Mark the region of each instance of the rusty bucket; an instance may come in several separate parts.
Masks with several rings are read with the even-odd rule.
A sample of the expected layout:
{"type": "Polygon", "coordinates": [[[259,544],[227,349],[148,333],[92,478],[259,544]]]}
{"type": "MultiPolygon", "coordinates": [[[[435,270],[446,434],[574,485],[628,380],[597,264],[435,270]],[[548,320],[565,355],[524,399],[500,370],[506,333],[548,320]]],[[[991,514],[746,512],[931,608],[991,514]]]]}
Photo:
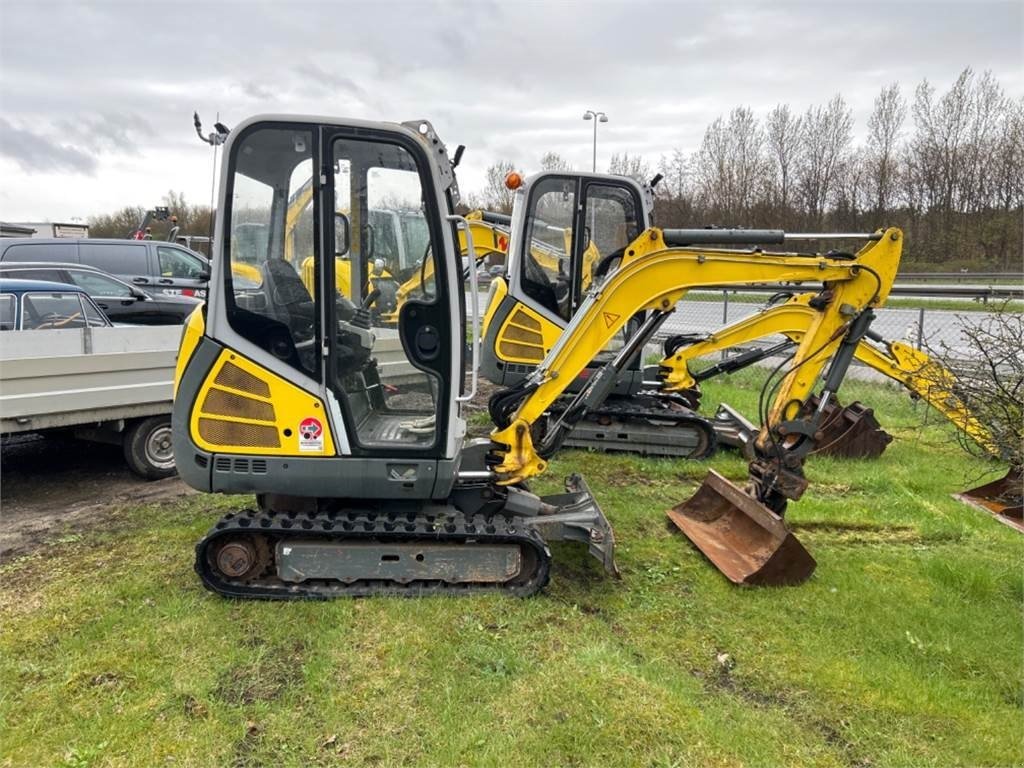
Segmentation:
{"type": "MultiPolygon", "coordinates": [[[[834,400],[826,408],[819,426],[820,435],[814,453],[841,458],[854,458],[871,459],[879,457],[893,439],[881,426],[874,414],[873,410],[856,401],[844,407],[834,400]]],[[[816,396],[808,400],[807,407],[812,410],[817,407],[818,400],[816,396]]]]}
{"type": "Polygon", "coordinates": [[[692,498],[668,511],[667,516],[729,580],[738,584],[756,586],[778,586],[799,584],[810,577],[816,566],[815,560],[786,527],[782,518],[711,469],[705,480],[692,498]]]}
{"type": "Polygon", "coordinates": [[[1020,470],[1010,469],[1005,477],[955,495],[955,497],[975,507],[991,513],[999,521],[1024,532],[1024,506],[1022,502],[1024,479],[1020,470]]]}

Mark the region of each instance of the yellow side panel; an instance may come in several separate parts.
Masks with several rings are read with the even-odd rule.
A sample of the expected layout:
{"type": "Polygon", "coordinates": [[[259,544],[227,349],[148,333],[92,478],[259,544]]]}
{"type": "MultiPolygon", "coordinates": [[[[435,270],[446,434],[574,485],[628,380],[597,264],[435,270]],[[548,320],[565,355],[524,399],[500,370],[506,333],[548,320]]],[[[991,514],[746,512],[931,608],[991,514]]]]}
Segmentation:
{"type": "Polygon", "coordinates": [[[199,392],[190,417],[190,434],[196,446],[209,452],[299,456],[335,456],[334,445],[323,403],[320,399],[236,353],[224,349],[211,369],[199,392]]]}
{"type": "Polygon", "coordinates": [[[499,359],[508,362],[536,365],[543,359],[562,333],[562,329],[525,305],[518,303],[508,316],[497,334],[495,351],[499,359]]]}
{"type": "Polygon", "coordinates": [[[186,321],[177,355],[173,388],[173,396],[177,395],[179,383],[189,362],[205,331],[205,323],[201,306],[197,306],[189,316],[186,321]]]}
{"type": "Polygon", "coordinates": [[[508,292],[507,282],[501,277],[497,277],[492,280],[491,286],[489,290],[488,303],[483,316],[481,326],[481,337],[486,336],[487,330],[494,317],[495,313],[508,292]]]}

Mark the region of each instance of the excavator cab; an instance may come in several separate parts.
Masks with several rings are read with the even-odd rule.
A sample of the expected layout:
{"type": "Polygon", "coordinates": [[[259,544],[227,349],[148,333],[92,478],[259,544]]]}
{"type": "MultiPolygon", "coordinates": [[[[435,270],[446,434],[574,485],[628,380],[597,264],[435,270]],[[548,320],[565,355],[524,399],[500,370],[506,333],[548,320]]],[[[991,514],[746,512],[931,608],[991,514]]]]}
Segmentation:
{"type": "Polygon", "coordinates": [[[455,463],[459,458],[452,435],[463,429],[456,399],[460,394],[465,317],[459,263],[452,258],[456,233],[448,218],[454,177],[434,169],[429,147],[406,127],[368,132],[354,126],[255,121],[236,128],[231,134],[224,184],[225,214],[217,223],[221,257],[215,260],[203,344],[193,353],[212,363],[195,387],[198,406],[189,417],[193,460],[180,463],[200,470],[203,457],[260,453],[266,472],[256,477],[249,462],[224,462],[223,471],[206,466],[202,484],[212,490],[282,491],[281,477],[302,485],[302,495],[319,497],[355,483],[364,495],[378,496],[432,485],[437,462],[455,463]],[[381,293],[371,288],[372,252],[369,212],[386,201],[425,211],[432,263],[429,295],[405,302],[395,328],[380,327],[372,310],[381,293]],[[313,179],[312,214],[289,222],[289,201],[313,179]],[[348,285],[337,285],[333,265],[340,241],[347,252],[354,278],[348,285]],[[257,289],[230,278],[235,262],[258,267],[262,279],[257,289]],[[360,457],[358,473],[326,469],[324,463],[337,456],[360,457]],[[301,279],[297,263],[314,274],[312,288],[301,279]],[[347,217],[323,213],[348,210],[347,217]]]}
{"type": "Polygon", "coordinates": [[[627,177],[553,172],[537,174],[516,190],[506,276],[492,281],[484,331],[483,375],[496,384],[513,384],[540,362],[576,312],[597,271],[603,268],[648,226],[653,200],[652,190],[627,177]]]}

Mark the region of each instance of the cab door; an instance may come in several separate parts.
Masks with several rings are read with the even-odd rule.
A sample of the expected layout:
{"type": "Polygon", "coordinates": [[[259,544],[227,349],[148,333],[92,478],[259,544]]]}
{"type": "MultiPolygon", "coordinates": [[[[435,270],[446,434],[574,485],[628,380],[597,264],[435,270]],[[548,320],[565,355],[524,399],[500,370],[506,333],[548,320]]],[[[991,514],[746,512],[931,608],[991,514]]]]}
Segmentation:
{"type": "Polygon", "coordinates": [[[440,457],[444,454],[452,401],[461,383],[452,381],[454,323],[450,303],[450,265],[445,255],[443,228],[447,226],[435,191],[428,158],[419,142],[399,133],[338,128],[324,130],[322,155],[325,159],[321,208],[335,215],[320,214],[323,259],[328,262],[341,258],[348,259],[351,277],[348,285],[338,284],[335,268],[318,270],[327,316],[325,326],[329,355],[325,384],[342,406],[353,455],[371,455],[399,451],[413,456],[440,457]],[[426,279],[423,294],[408,300],[399,308],[397,327],[385,325],[378,303],[383,298],[371,279],[376,257],[390,247],[380,226],[374,226],[372,213],[381,209],[419,211],[426,221],[430,244],[414,265],[426,279]]]}

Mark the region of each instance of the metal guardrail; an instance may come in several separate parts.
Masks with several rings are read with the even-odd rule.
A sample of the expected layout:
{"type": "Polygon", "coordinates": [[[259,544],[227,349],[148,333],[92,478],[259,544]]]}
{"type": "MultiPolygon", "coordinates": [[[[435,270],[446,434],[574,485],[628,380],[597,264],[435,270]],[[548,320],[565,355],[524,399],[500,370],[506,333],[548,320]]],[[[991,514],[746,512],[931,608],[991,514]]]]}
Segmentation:
{"type": "MultiPolygon", "coordinates": [[[[912,296],[942,298],[961,298],[974,299],[985,302],[991,300],[1024,299],[1024,285],[1002,285],[980,286],[956,285],[937,286],[907,285],[896,284],[891,288],[890,295],[897,296],[912,296]]],[[[796,284],[767,284],[738,287],[732,286],[711,286],[701,290],[736,294],[753,293],[804,292],[821,290],[822,284],[808,282],[796,284]]]]}
{"type": "Polygon", "coordinates": [[[1024,272],[934,272],[928,273],[902,272],[897,274],[897,279],[907,281],[956,280],[954,281],[1000,280],[1015,281],[1024,285],[1024,272]]]}

